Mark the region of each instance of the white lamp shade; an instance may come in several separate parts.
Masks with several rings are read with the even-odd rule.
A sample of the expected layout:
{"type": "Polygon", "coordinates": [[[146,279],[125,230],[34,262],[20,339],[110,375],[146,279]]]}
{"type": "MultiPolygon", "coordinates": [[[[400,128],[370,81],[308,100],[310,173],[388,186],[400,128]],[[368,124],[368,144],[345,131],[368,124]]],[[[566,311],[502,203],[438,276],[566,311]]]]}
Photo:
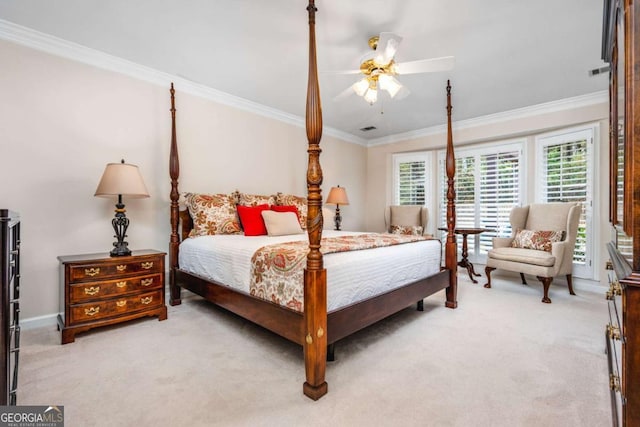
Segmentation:
{"type": "Polygon", "coordinates": [[[344,205],[348,205],[349,201],[346,193],[346,189],[343,187],[337,186],[339,187],[332,187],[327,197],[326,204],[344,205]]]}
{"type": "Polygon", "coordinates": [[[135,165],[123,163],[109,163],[106,167],[94,195],[98,197],[108,197],[116,195],[122,195],[131,198],[143,198],[150,197],[142,177],[137,166],[135,165]]]}

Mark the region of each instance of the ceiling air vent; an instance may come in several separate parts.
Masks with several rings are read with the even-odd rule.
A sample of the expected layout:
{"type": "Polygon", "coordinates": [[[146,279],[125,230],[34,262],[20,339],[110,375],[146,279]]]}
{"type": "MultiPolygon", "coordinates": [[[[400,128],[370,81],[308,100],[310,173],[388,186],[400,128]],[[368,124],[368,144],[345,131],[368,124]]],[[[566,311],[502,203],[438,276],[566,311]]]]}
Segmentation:
{"type": "Polygon", "coordinates": [[[377,129],[375,126],[367,126],[360,129],[360,130],[364,132],[365,132],[377,129]]]}

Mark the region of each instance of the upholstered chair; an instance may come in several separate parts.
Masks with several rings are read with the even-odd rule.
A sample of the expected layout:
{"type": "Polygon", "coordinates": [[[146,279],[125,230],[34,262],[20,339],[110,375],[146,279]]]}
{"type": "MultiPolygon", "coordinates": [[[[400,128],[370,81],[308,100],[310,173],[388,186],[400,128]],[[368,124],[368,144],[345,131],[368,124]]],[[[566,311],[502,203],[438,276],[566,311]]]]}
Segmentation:
{"type": "Polygon", "coordinates": [[[570,295],[575,295],[572,285],[572,274],[573,256],[580,214],[582,208],[579,203],[542,203],[513,208],[510,215],[510,221],[512,229],[512,236],[507,238],[497,237],[493,239],[493,248],[488,253],[487,262],[485,270],[488,281],[484,288],[491,288],[491,272],[496,269],[501,269],[520,273],[522,283],[526,284],[525,274],[530,274],[535,276],[542,282],[544,290],[543,303],[551,303],[548,293],[550,285],[554,277],[561,275],[566,275],[570,295]]]}
{"type": "Polygon", "coordinates": [[[428,208],[418,205],[393,205],[387,207],[385,213],[385,221],[386,231],[390,233],[401,234],[409,234],[426,235],[425,231],[428,223],[428,208]]]}

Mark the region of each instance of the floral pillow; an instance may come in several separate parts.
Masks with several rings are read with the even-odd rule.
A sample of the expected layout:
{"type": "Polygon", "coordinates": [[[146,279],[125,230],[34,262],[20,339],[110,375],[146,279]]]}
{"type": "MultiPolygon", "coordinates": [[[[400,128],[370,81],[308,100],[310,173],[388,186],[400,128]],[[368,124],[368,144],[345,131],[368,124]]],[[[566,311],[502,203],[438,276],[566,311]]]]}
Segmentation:
{"type": "Polygon", "coordinates": [[[205,194],[185,193],[185,203],[193,220],[194,227],[190,232],[189,237],[220,234],[241,234],[241,229],[236,210],[236,199],[233,195],[221,194],[205,194]]]}
{"type": "Polygon", "coordinates": [[[391,234],[412,235],[423,235],[423,226],[409,226],[395,225],[391,225],[389,231],[391,234]]]}
{"type": "Polygon", "coordinates": [[[251,194],[239,193],[239,199],[238,204],[245,206],[256,206],[265,204],[270,205],[276,205],[276,197],[273,195],[255,195],[251,194]]]}
{"type": "Polygon", "coordinates": [[[551,252],[552,243],[561,241],[564,239],[565,231],[538,231],[517,229],[511,246],[515,248],[521,248],[539,250],[551,252]]]}
{"type": "Polygon", "coordinates": [[[298,196],[279,193],[277,193],[276,198],[276,204],[279,205],[295,206],[298,211],[298,215],[300,224],[303,230],[306,230],[307,226],[307,198],[298,196]]]}

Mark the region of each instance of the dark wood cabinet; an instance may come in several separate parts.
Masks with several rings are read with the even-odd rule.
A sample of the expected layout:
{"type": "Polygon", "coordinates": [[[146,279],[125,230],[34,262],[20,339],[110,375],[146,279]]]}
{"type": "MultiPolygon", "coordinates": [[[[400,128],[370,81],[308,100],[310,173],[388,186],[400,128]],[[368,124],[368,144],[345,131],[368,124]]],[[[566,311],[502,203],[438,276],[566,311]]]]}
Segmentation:
{"type": "Polygon", "coordinates": [[[2,348],[0,355],[0,405],[16,405],[16,394],[18,383],[18,369],[20,334],[19,317],[20,263],[20,220],[18,214],[7,209],[0,209],[0,240],[1,244],[0,255],[1,286],[0,319],[0,341],[2,348]]]}
{"type": "Polygon", "coordinates": [[[60,304],[61,312],[58,316],[58,327],[62,333],[61,340],[62,344],[74,342],[76,333],[87,331],[93,328],[122,322],[146,316],[156,316],[161,320],[167,319],[167,309],[165,303],[165,253],[152,250],[133,251],[132,256],[112,257],[107,253],[66,256],[57,257],[60,262],[61,285],[60,304]]]}
{"type": "Polygon", "coordinates": [[[640,5],[630,0],[605,0],[604,7],[602,54],[604,60],[610,64],[610,202],[609,206],[612,239],[607,247],[610,257],[610,288],[606,295],[609,300],[609,322],[606,326],[606,339],[611,395],[613,425],[640,426],[640,5]]]}

